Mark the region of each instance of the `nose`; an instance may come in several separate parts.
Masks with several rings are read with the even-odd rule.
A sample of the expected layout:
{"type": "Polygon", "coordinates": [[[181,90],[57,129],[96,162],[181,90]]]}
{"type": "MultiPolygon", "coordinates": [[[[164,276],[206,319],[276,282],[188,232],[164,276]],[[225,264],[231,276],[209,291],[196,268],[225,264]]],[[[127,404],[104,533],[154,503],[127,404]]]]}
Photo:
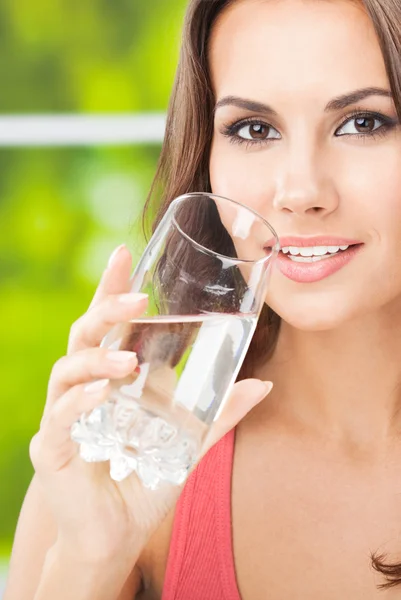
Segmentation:
{"type": "Polygon", "coordinates": [[[273,206],[278,211],[303,217],[308,216],[317,216],[323,218],[335,211],[339,203],[338,195],[334,184],[323,168],[323,159],[313,155],[311,150],[309,153],[298,145],[298,149],[294,148],[291,155],[287,154],[283,159],[283,166],[278,175],[276,183],[276,188],[273,200],[273,206]]]}

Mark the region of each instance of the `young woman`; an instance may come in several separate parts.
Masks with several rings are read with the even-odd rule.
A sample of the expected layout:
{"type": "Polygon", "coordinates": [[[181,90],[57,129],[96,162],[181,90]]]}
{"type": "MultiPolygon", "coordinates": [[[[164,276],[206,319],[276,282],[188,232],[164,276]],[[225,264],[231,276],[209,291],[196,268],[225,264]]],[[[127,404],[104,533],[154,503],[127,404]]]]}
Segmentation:
{"type": "Polygon", "coordinates": [[[118,485],[110,480],[106,465],[89,465],[80,461],[68,432],[78,415],[105,400],[109,381],[135,367],[135,357],[110,356],[97,346],[112,324],[142,314],[147,300],[124,296],[131,267],[130,255],[124,247],[118,249],[104,273],[89,310],[72,327],[67,356],[58,361],[51,374],[44,417],[30,449],[36,475],[27,494],[17,531],[6,600],[126,600],[135,598],[173,600],[365,600],[398,598],[401,593],[401,234],[401,6],[399,0],[191,0],[187,12],[180,63],[169,111],[166,136],[154,189],[164,189],[158,221],[172,199],[183,192],[207,190],[246,203],[265,217],[279,233],[282,248],[262,315],[233,396],[210,435],[208,450],[182,490],[145,491],[134,476],[118,485]],[[261,381],[274,381],[274,389],[267,398],[269,387],[261,381]]]}

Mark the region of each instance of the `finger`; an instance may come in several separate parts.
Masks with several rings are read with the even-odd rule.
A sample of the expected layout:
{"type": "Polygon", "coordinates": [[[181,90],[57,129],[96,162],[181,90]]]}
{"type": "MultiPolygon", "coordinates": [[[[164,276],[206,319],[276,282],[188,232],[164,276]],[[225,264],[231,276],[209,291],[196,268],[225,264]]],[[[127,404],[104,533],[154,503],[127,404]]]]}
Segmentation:
{"type": "Polygon", "coordinates": [[[109,296],[99,304],[94,305],[92,309],[84,314],[75,322],[71,328],[67,352],[68,355],[87,348],[98,346],[106,334],[118,323],[126,323],[132,319],[143,314],[148,302],[148,296],[145,294],[139,294],[131,293],[129,294],[122,294],[115,296],[109,296]]]}
{"type": "Polygon", "coordinates": [[[94,379],[117,379],[125,377],[137,367],[138,361],[135,353],[127,351],[110,351],[105,348],[92,348],[73,353],[72,355],[63,357],[57,361],[53,367],[49,381],[47,399],[45,411],[51,407],[57,399],[67,392],[72,387],[84,383],[88,383],[94,379]]]}
{"type": "Polygon", "coordinates": [[[130,278],[132,267],[132,255],[124,243],[114,250],[109,259],[108,265],[103,272],[97,288],[88,310],[90,310],[110,294],[116,294],[128,292],[130,287],[130,278]]]}
{"type": "Polygon", "coordinates": [[[260,402],[270,393],[273,387],[272,382],[263,382],[257,379],[247,379],[239,382],[234,385],[233,391],[217,420],[212,424],[202,448],[202,455],[204,454],[229,431],[233,428],[260,402]]]}
{"type": "Polygon", "coordinates": [[[80,417],[84,413],[88,413],[106,400],[110,393],[109,380],[105,379],[72,388],[52,407],[47,416],[42,419],[41,428],[31,441],[30,450],[30,457],[36,471],[52,471],[61,469],[77,454],[78,446],[71,438],[71,427],[80,417]]]}

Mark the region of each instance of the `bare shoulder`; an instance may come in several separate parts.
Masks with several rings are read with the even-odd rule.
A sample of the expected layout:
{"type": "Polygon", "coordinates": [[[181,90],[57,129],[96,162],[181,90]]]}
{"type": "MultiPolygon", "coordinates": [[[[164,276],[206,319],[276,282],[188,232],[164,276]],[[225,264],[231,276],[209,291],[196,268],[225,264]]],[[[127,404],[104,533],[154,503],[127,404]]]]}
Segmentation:
{"type": "Polygon", "coordinates": [[[168,514],[160,526],[152,536],[141,554],[136,566],[139,570],[141,579],[141,591],[137,596],[137,600],[160,600],[162,596],[163,586],[164,582],[171,539],[173,528],[175,512],[175,506],[168,514]]]}

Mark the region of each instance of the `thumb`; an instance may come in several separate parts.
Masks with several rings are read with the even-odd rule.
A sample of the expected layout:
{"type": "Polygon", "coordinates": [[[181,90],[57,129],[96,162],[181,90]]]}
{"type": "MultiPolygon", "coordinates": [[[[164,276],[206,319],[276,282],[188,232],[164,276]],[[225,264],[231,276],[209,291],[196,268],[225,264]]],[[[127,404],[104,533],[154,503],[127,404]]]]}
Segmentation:
{"type": "Polygon", "coordinates": [[[258,404],[270,393],[273,387],[273,383],[269,381],[263,381],[256,379],[247,379],[239,382],[234,385],[232,393],[228,399],[220,415],[212,425],[204,442],[202,449],[202,455],[204,454],[229,431],[233,428],[258,404]]]}

